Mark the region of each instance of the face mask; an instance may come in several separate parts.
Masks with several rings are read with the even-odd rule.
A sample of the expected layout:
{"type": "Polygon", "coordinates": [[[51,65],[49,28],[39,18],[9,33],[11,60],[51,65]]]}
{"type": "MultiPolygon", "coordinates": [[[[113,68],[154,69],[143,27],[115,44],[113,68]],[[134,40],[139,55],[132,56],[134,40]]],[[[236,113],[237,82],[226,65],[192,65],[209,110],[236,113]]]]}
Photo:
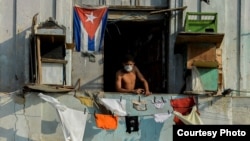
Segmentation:
{"type": "Polygon", "coordinates": [[[133,68],[131,65],[125,65],[124,68],[127,72],[131,72],[133,68]]]}

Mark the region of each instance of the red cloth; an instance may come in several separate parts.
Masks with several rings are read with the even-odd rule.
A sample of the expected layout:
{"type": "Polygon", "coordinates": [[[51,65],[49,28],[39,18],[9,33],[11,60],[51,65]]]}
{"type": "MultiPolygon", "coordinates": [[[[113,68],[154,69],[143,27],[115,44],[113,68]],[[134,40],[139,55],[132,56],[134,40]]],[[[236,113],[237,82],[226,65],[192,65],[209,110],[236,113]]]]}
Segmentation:
{"type": "MultiPolygon", "coordinates": [[[[190,113],[192,109],[193,106],[196,105],[194,97],[186,97],[184,98],[171,99],[170,102],[170,103],[174,111],[180,112],[182,115],[186,115],[190,113]]],[[[184,123],[176,116],[174,116],[174,121],[176,125],[184,125],[184,123]]]]}

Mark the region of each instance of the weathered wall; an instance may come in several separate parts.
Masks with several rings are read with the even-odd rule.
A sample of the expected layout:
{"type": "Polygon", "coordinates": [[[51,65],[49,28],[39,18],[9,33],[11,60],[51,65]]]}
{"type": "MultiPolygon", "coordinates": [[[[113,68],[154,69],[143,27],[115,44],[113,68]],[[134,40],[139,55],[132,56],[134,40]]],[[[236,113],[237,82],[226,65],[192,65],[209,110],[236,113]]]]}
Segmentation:
{"type": "MultiPolygon", "coordinates": [[[[218,31],[225,34],[222,46],[223,52],[223,69],[225,88],[229,88],[241,90],[248,90],[249,86],[249,69],[248,65],[250,60],[249,55],[249,15],[249,0],[234,1],[222,0],[211,0],[209,5],[199,0],[186,1],[182,0],[171,0],[170,6],[173,8],[188,6],[182,15],[181,11],[172,12],[171,21],[169,45],[168,72],[169,77],[168,84],[169,93],[179,92],[182,67],[177,67],[181,62],[181,57],[173,55],[173,50],[176,34],[177,32],[182,30],[183,15],[187,11],[218,12],[219,16],[218,31]]],[[[69,12],[72,5],[69,1],[51,0],[24,0],[20,1],[14,0],[0,1],[0,21],[1,30],[0,35],[0,91],[12,91],[21,88],[23,84],[27,82],[28,76],[28,52],[27,47],[29,44],[28,39],[33,15],[39,13],[38,22],[46,20],[49,17],[53,17],[67,27],[67,42],[72,43],[72,22],[72,14],[69,12]]],[[[10,95],[4,94],[0,94],[0,140],[6,141],[13,140],[23,141],[26,140],[62,140],[62,131],[54,109],[49,105],[38,98],[36,93],[29,93],[26,97],[26,103],[21,105],[14,102],[10,95]]],[[[201,113],[202,120],[207,124],[249,124],[249,97],[199,97],[199,109],[201,113]]],[[[116,138],[122,136],[124,140],[147,140],[144,138],[156,140],[172,140],[171,134],[172,122],[170,118],[165,124],[156,124],[153,120],[151,116],[141,116],[140,132],[132,135],[127,135],[124,131],[124,124],[122,124],[117,131],[112,132],[104,131],[95,128],[93,119],[90,115],[85,136],[85,140],[103,140],[104,137],[111,140],[117,140],[116,138]]],[[[91,84],[93,78],[97,83],[97,87],[101,86],[102,67],[101,60],[102,56],[96,55],[97,59],[96,63],[86,62],[90,67],[84,67],[86,58],[77,53],[73,53],[72,63],[77,65],[72,65],[72,85],[80,77],[83,81],[82,85],[91,84]],[[91,73],[94,71],[99,74],[91,73]]],[[[83,110],[83,106],[77,99],[73,98],[72,94],[67,95],[57,94],[49,94],[58,98],[61,102],[74,109],[83,110]]],[[[153,114],[149,111],[142,114],[153,114]]],[[[126,96],[130,100],[133,96],[126,96]]],[[[96,0],[92,2],[99,4],[96,0]]],[[[110,95],[113,97],[121,95],[110,95]]],[[[170,95],[163,95],[169,98],[170,95]]],[[[152,96],[146,99],[152,99],[152,96]]]]}
{"type": "MultiPolygon", "coordinates": [[[[176,98],[185,97],[185,95],[168,94],[170,95],[162,94],[145,97],[141,96],[141,100],[145,100],[147,103],[147,111],[137,111],[132,106],[132,100],[138,100],[140,96],[132,95],[126,95],[118,93],[104,93],[105,98],[115,98],[119,99],[122,95],[122,99],[126,101],[126,110],[130,116],[139,116],[139,131],[130,134],[126,133],[126,127],[124,117],[119,117],[119,124],[117,129],[113,131],[104,130],[96,127],[94,115],[93,117],[94,110],[98,111],[99,110],[92,107],[87,107],[83,104],[81,104],[79,100],[74,97],[74,92],[66,94],[44,93],[43,94],[51,96],[57,99],[69,108],[82,111],[87,108],[88,116],[83,140],[92,141],[108,140],[113,141],[122,140],[120,141],[131,140],[149,141],[156,140],[154,141],[172,140],[172,135],[173,115],[163,123],[157,123],[154,121],[153,114],[158,113],[163,113],[167,111],[173,111],[169,101],[176,98]],[[162,109],[156,109],[152,103],[151,103],[155,96],[157,100],[163,98],[167,101],[162,109]]],[[[37,92],[33,92],[25,95],[25,103],[21,104],[16,103],[19,99],[6,94],[1,93],[1,98],[0,105],[1,103],[0,124],[0,140],[3,141],[13,140],[20,141],[28,140],[47,141],[64,140],[60,121],[55,109],[47,102],[39,98],[37,92]]],[[[215,97],[203,96],[198,96],[198,107],[202,121],[206,124],[250,124],[250,119],[248,115],[249,111],[249,97],[244,97],[219,96],[215,97]]],[[[83,91],[77,91],[78,95],[83,93],[83,91]]]]}
{"type": "MultiPolygon", "coordinates": [[[[55,18],[59,24],[66,26],[67,32],[66,30],[67,35],[66,40],[67,44],[72,42],[72,11],[72,1],[48,0],[42,0],[44,1],[36,0],[25,0],[21,1],[13,0],[7,1],[0,1],[0,20],[2,21],[0,24],[1,29],[0,36],[0,91],[5,91],[10,92],[21,88],[25,84],[29,82],[29,37],[31,32],[32,18],[37,12],[38,14],[37,22],[45,21],[50,17],[55,18]]],[[[71,70],[70,63],[68,63],[66,68],[71,70]]],[[[71,73],[67,77],[68,80],[71,80],[71,73]]]]}
{"type": "MultiPolygon", "coordinates": [[[[249,79],[248,67],[249,58],[247,54],[249,54],[248,42],[249,38],[249,19],[248,15],[249,11],[248,5],[249,1],[246,0],[232,1],[229,2],[225,0],[218,1],[214,0],[210,0],[209,4],[199,0],[188,1],[180,0],[172,0],[170,5],[172,9],[173,8],[187,6],[187,9],[182,12],[181,11],[173,12],[173,17],[172,15],[171,21],[169,49],[169,61],[168,59],[169,66],[168,70],[169,80],[168,87],[169,93],[175,93],[179,91],[182,81],[180,76],[182,73],[182,68],[176,67],[175,68],[176,64],[180,64],[182,59],[181,56],[174,56],[173,53],[175,39],[178,32],[183,30],[184,17],[186,12],[218,12],[218,33],[225,33],[224,39],[221,45],[222,51],[222,59],[224,80],[224,84],[225,88],[230,88],[235,90],[248,91],[249,85],[248,81],[249,79]],[[170,77],[174,75],[176,77],[170,77]]],[[[246,92],[237,94],[246,95],[246,92]]]]}
{"type": "Polygon", "coordinates": [[[93,89],[103,90],[103,59],[104,59],[102,54],[95,54],[95,62],[90,61],[89,58],[90,57],[85,57],[79,52],[73,52],[72,61],[72,82],[74,86],[77,86],[76,88],[78,89],[78,80],[81,80],[79,81],[80,85],[79,90],[88,89],[95,90],[93,89]]]}
{"type": "MultiPolygon", "coordinates": [[[[237,68],[239,69],[241,77],[241,79],[238,78],[240,82],[239,90],[245,90],[245,91],[249,90],[249,81],[248,81],[250,77],[249,72],[249,63],[250,59],[249,55],[250,51],[249,47],[250,43],[249,44],[250,36],[250,28],[249,26],[250,18],[248,15],[249,11],[250,11],[247,7],[250,3],[250,2],[246,0],[242,0],[240,4],[241,6],[240,8],[238,5],[239,12],[238,16],[242,18],[237,18],[238,24],[238,28],[240,28],[240,32],[238,34],[238,39],[240,39],[240,41],[238,44],[238,55],[240,56],[238,60],[238,66],[237,68]]],[[[228,81],[230,81],[229,79],[228,81]]],[[[229,10],[230,12],[230,9],[229,10]]]]}
{"type": "MultiPolygon", "coordinates": [[[[249,2],[245,0],[229,2],[224,0],[220,1],[211,0],[209,5],[198,0],[191,1],[174,0],[170,1],[170,8],[175,8],[185,6],[189,7],[183,11],[176,11],[172,12],[171,21],[170,33],[167,64],[168,74],[168,93],[174,93],[179,92],[182,83],[182,66],[181,57],[173,54],[175,40],[177,33],[183,29],[183,23],[185,12],[189,11],[214,12],[218,12],[218,32],[225,33],[224,39],[222,43],[223,70],[224,78],[225,88],[229,88],[241,90],[245,90],[249,87],[248,80],[249,75],[248,66],[249,59],[248,55],[249,51],[248,46],[249,30],[248,25],[249,17],[247,16],[249,12],[247,7],[249,2]]],[[[21,2],[14,0],[8,1],[1,1],[1,11],[0,17],[1,21],[0,26],[3,29],[0,33],[0,79],[0,91],[12,91],[18,89],[28,82],[29,74],[28,66],[29,62],[28,57],[29,49],[28,51],[30,29],[32,21],[32,17],[37,13],[39,13],[38,22],[46,20],[49,17],[54,17],[61,24],[65,25],[67,34],[66,43],[72,43],[72,7],[73,3],[68,1],[66,3],[60,0],[47,1],[49,0],[42,1],[38,0],[34,1],[29,0],[25,0],[21,2]],[[33,6],[25,6],[28,4],[33,6]]],[[[71,74],[72,64],[68,62],[67,67],[67,77],[69,84],[74,84],[77,78],[79,73],[71,74]],[[72,77],[74,77],[72,82],[70,81],[72,77]]],[[[142,6],[152,4],[156,6],[167,3],[166,1],[159,1],[155,2],[150,2],[140,3],[142,6]]],[[[90,4],[91,1],[81,1],[79,0],[76,4],[90,4]]],[[[99,1],[92,1],[95,4],[99,4],[99,1]]],[[[113,5],[112,1],[108,1],[113,5]]],[[[91,70],[93,68],[87,67],[91,70]]],[[[87,73],[90,70],[86,70],[87,73]]]]}

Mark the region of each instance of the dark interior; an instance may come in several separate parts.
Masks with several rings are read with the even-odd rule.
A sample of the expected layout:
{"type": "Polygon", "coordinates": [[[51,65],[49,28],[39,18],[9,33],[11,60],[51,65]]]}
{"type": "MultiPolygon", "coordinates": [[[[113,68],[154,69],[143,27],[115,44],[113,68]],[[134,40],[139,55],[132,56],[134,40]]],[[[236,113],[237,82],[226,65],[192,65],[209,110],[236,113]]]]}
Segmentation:
{"type": "MultiPolygon", "coordinates": [[[[124,54],[128,53],[132,54],[135,58],[135,62],[137,66],[148,81],[149,83],[150,91],[156,93],[165,92],[165,67],[163,54],[165,51],[165,33],[166,31],[164,21],[161,20],[157,21],[145,21],[141,22],[125,21],[121,21],[115,22],[109,21],[106,28],[104,46],[104,91],[115,92],[115,74],[118,69],[122,68],[121,58],[124,54]]],[[[141,85],[137,82],[137,86],[141,85]]]]}
{"type": "Polygon", "coordinates": [[[53,35],[42,35],[40,36],[41,48],[40,46],[41,56],[43,58],[60,59],[64,59],[65,55],[65,36],[53,35]]]}

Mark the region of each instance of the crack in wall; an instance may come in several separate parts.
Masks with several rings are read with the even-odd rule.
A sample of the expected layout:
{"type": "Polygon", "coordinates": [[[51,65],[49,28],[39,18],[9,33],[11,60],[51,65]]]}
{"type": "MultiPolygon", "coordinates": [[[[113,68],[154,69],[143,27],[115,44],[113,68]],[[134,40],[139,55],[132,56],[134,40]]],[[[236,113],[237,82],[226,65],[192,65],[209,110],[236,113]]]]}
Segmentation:
{"type": "Polygon", "coordinates": [[[24,137],[25,138],[27,137],[27,141],[30,141],[31,135],[30,130],[29,121],[26,114],[26,110],[25,99],[24,97],[20,97],[19,95],[14,95],[13,97],[14,103],[15,101],[14,106],[14,115],[16,119],[14,127],[14,141],[17,141],[17,134],[19,126],[22,126],[22,124],[23,123],[25,122],[25,124],[27,128],[24,128],[28,130],[25,130],[27,135],[28,136],[24,137]],[[22,109],[17,109],[16,106],[18,105],[22,105],[22,109]],[[22,113],[18,114],[16,113],[20,110],[22,110],[22,113]],[[21,123],[21,125],[18,125],[19,121],[21,123]],[[23,117],[25,121],[24,121],[23,122],[22,115],[23,117]],[[19,99],[22,98],[24,99],[19,99]],[[16,100],[18,99],[19,101],[16,100]]]}

